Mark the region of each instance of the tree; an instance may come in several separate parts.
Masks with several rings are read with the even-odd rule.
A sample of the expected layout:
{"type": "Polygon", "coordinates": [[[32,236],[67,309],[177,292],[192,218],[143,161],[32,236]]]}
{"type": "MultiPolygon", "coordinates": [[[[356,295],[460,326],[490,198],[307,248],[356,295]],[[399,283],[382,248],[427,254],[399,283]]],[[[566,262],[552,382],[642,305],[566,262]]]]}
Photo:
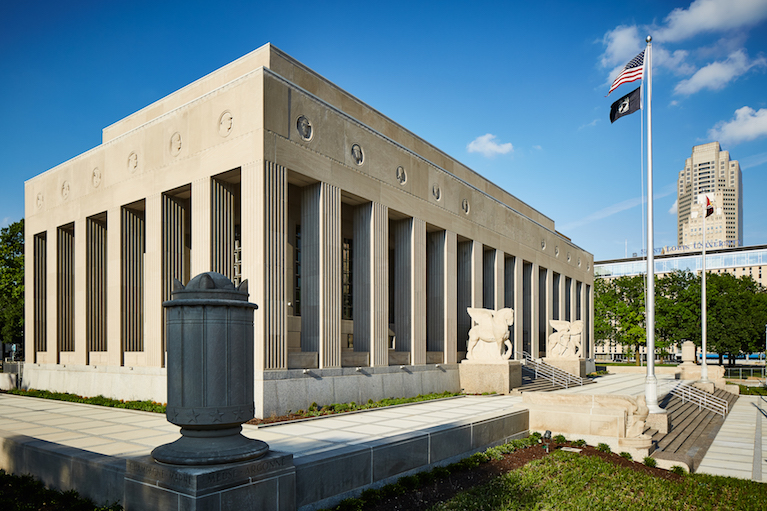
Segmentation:
{"type": "Polygon", "coordinates": [[[617,331],[616,322],[614,316],[615,303],[617,300],[617,295],[615,286],[612,280],[599,278],[594,280],[594,336],[598,344],[603,345],[607,342],[611,344],[615,342],[617,337],[617,331]]]}
{"type": "Polygon", "coordinates": [[[691,272],[676,270],[656,280],[656,336],[664,346],[669,346],[675,343],[689,340],[701,345],[701,307],[700,278],[691,272]]]}
{"type": "Polygon", "coordinates": [[[721,365],[723,354],[727,354],[730,363],[734,363],[734,355],[759,351],[764,344],[764,330],[767,323],[767,295],[764,289],[750,277],[744,276],[737,278],[729,273],[719,274],[712,273],[707,276],[707,351],[719,353],[721,365]]]}
{"type": "Polygon", "coordinates": [[[0,230],[0,341],[7,343],[13,343],[22,342],[23,338],[24,316],[24,220],[22,219],[0,230]]]}

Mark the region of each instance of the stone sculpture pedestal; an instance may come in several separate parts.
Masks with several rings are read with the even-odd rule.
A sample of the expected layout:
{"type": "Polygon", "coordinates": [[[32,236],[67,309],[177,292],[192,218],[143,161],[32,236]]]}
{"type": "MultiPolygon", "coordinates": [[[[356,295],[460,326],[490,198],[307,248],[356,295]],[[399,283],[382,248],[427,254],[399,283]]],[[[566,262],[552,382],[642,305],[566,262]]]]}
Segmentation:
{"type": "Polygon", "coordinates": [[[543,358],[543,361],[547,364],[582,378],[586,376],[586,360],[577,358],[571,359],[547,358],[543,358]]]}
{"type": "Polygon", "coordinates": [[[231,464],[196,466],[170,465],[159,463],[150,456],[127,460],[123,506],[128,511],[160,510],[165,511],[221,511],[241,509],[265,509],[281,511],[295,511],[296,479],[292,455],[272,451],[257,460],[231,464]]]}
{"type": "Polygon", "coordinates": [[[506,360],[496,362],[463,360],[459,365],[459,372],[460,384],[466,394],[477,394],[488,393],[507,394],[513,389],[521,386],[522,378],[520,361],[506,360]]]}

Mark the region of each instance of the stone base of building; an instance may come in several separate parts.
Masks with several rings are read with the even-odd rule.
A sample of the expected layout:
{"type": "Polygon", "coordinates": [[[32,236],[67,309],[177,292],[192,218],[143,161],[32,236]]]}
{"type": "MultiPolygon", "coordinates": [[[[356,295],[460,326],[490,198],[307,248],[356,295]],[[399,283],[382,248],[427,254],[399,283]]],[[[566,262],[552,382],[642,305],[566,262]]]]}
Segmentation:
{"type": "Polygon", "coordinates": [[[183,466],[160,464],[150,456],[127,460],[126,467],[123,506],[126,511],[222,511],[234,509],[263,509],[291,511],[296,509],[296,472],[291,454],[271,452],[257,460],[243,463],[201,466],[183,466]]]}
{"type": "Polygon", "coordinates": [[[543,358],[543,361],[547,364],[558,368],[571,374],[578,376],[582,378],[586,376],[586,359],[561,359],[543,358]]]}
{"type": "Polygon", "coordinates": [[[521,362],[511,360],[494,363],[489,363],[484,361],[478,362],[464,360],[459,364],[460,384],[463,391],[468,394],[477,394],[488,393],[507,394],[513,389],[521,386],[522,382],[521,369],[521,362]]]}
{"type": "Polygon", "coordinates": [[[162,403],[167,402],[167,384],[166,369],[157,367],[139,367],[98,365],[50,364],[24,363],[20,388],[66,392],[88,397],[100,395],[107,397],[126,400],[150,400],[162,403]]]}

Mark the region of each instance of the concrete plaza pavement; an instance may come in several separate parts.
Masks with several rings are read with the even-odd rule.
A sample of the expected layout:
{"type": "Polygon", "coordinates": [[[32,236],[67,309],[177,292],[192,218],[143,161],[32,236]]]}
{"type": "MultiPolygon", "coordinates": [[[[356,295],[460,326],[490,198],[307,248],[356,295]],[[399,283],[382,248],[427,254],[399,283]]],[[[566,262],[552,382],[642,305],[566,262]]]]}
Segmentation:
{"type": "MultiPolygon", "coordinates": [[[[75,449],[115,458],[133,458],[149,454],[154,447],[179,439],[179,428],[167,421],[164,415],[154,413],[0,394],[0,437],[8,438],[20,435],[48,443],[50,448],[70,452],[75,449]]],[[[321,453],[342,447],[383,439],[468,419],[479,419],[526,408],[520,396],[467,396],[462,397],[325,417],[281,424],[256,426],[243,425],[243,435],[267,442],[272,449],[293,454],[294,458],[321,453]]],[[[700,466],[699,472],[752,479],[767,482],[767,444],[764,440],[767,429],[767,402],[762,398],[743,396],[738,400],[700,466]]],[[[557,391],[562,393],[617,394],[640,395],[644,393],[644,374],[615,374],[597,378],[596,384],[557,391]]],[[[674,380],[668,377],[659,376],[659,395],[664,395],[674,380]]]]}

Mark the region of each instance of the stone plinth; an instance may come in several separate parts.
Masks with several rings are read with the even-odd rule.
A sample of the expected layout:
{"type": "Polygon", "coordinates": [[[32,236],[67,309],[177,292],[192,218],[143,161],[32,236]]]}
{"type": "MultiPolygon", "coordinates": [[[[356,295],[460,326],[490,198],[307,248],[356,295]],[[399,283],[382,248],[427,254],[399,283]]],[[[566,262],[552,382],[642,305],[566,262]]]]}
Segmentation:
{"type": "Polygon", "coordinates": [[[578,376],[582,378],[586,376],[586,359],[572,359],[550,358],[543,358],[543,361],[547,364],[558,368],[571,374],[578,376]]]}
{"type": "Polygon", "coordinates": [[[240,509],[251,509],[285,511],[296,510],[296,478],[292,455],[272,452],[257,460],[233,464],[201,466],[181,466],[161,464],[149,456],[127,460],[126,467],[123,506],[126,511],[222,511],[240,509]]]}
{"type": "Polygon", "coordinates": [[[494,393],[501,394],[507,394],[513,389],[521,386],[521,365],[520,361],[484,362],[475,362],[464,359],[459,365],[459,372],[460,384],[464,392],[470,394],[494,393]]]}

